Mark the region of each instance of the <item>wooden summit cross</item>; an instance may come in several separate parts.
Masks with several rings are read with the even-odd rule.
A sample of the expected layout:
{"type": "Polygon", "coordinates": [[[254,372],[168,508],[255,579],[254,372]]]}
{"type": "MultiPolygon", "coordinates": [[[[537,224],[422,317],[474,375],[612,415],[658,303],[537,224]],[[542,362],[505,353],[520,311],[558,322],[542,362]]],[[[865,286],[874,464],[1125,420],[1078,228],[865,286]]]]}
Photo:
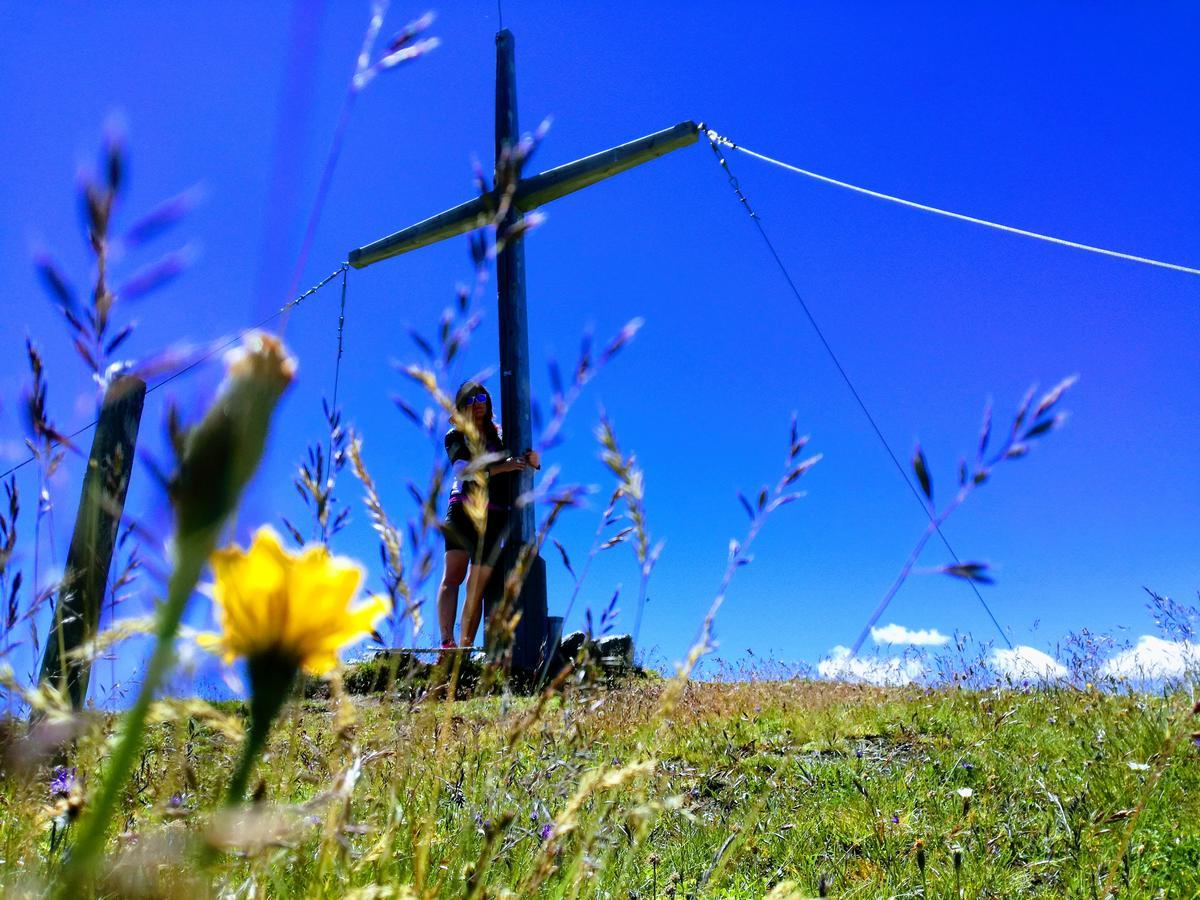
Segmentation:
{"type": "MultiPolygon", "coordinates": [[[[501,406],[504,442],[510,454],[519,455],[533,446],[531,422],[529,368],[523,239],[517,238],[507,241],[497,257],[497,272],[501,406]]],[[[698,125],[688,120],[672,127],[527,178],[520,178],[503,229],[518,221],[523,213],[698,140],[698,125]]],[[[485,223],[494,198],[480,196],[349,253],[349,264],[357,269],[465,233],[485,223]]],[[[528,672],[539,670],[548,636],[545,564],[539,557],[529,571],[516,605],[521,613],[513,649],[513,666],[528,672]]],[[[513,35],[506,29],[496,35],[497,56],[495,153],[498,164],[505,147],[514,147],[519,140],[513,35]]],[[[516,511],[515,499],[531,489],[532,473],[526,470],[515,480],[510,504],[515,510],[508,546],[517,549],[534,539],[536,527],[532,503],[516,511]]],[[[492,581],[501,583],[516,556],[509,551],[492,581]]]]}

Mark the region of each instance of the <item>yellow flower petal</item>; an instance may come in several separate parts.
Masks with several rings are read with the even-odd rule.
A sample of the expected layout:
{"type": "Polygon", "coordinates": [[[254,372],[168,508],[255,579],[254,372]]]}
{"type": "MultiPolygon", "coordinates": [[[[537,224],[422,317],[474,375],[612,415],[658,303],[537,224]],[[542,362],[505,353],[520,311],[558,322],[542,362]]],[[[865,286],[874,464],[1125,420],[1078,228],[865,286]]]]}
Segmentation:
{"type": "Polygon", "coordinates": [[[365,577],[361,566],[345,557],[332,557],[325,546],[310,546],[298,552],[287,551],[274,530],[265,526],[258,531],[246,552],[235,546],[216,551],[212,559],[215,582],[212,593],[221,635],[207,640],[210,645],[222,648],[227,655],[254,658],[267,653],[292,661],[312,674],[325,674],[337,666],[339,649],[371,633],[376,623],[391,612],[391,603],[385,595],[377,595],[351,607],[365,577]]]}
{"type": "Polygon", "coordinates": [[[326,675],[335,669],[339,662],[337,650],[311,650],[306,656],[303,668],[307,674],[320,677],[326,675]]]}

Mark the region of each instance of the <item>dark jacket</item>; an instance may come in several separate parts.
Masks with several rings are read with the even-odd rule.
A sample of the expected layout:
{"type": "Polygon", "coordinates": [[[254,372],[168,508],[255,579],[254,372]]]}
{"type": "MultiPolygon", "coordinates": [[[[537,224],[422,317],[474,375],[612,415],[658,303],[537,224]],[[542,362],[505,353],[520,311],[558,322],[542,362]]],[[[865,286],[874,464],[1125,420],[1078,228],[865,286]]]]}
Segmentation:
{"type": "MultiPolygon", "coordinates": [[[[489,509],[508,509],[512,482],[516,472],[507,472],[488,476],[489,509]]],[[[465,434],[458,429],[452,427],[444,436],[444,445],[451,464],[458,462],[470,463],[473,457],[465,434]]],[[[449,502],[454,503],[461,502],[466,493],[473,491],[477,487],[476,475],[469,475],[462,479],[456,478],[452,485],[449,502]]],[[[490,440],[485,452],[492,453],[500,453],[504,451],[503,445],[490,440]]]]}

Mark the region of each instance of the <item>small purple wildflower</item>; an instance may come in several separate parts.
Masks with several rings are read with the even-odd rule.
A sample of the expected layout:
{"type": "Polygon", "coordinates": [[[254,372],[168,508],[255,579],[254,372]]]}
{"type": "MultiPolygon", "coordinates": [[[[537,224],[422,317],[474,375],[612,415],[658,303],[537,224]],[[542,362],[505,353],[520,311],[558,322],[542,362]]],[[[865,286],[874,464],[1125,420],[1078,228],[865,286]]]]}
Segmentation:
{"type": "Polygon", "coordinates": [[[50,784],[50,791],[52,795],[61,796],[67,795],[75,785],[77,780],[76,775],[77,771],[75,767],[68,769],[64,766],[56,766],[50,784]]]}
{"type": "Polygon", "coordinates": [[[553,827],[552,823],[546,823],[540,830],[539,834],[542,841],[548,840],[551,836],[553,832],[553,827]]]}
{"type": "Polygon", "coordinates": [[[892,823],[895,824],[899,824],[900,820],[898,814],[894,814],[892,817],[892,823]]]}
{"type": "Polygon", "coordinates": [[[855,754],[857,758],[861,759],[863,756],[863,752],[861,748],[855,750],[855,754]]]}
{"type": "Polygon", "coordinates": [[[167,803],[168,808],[173,810],[181,808],[183,805],[183,796],[179,793],[174,793],[169,799],[167,803]]]}

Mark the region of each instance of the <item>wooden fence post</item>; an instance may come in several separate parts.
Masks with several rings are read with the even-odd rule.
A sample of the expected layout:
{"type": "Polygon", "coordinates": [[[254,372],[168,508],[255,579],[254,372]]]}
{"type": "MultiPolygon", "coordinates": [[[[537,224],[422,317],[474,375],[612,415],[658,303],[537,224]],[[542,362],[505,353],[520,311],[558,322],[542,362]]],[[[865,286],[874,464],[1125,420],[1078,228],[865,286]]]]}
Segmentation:
{"type": "Polygon", "coordinates": [[[130,478],[146,390],[145,381],[132,375],[116,379],[106,392],[92,444],[68,556],[44,650],[40,680],[65,685],[75,709],[82,709],[87,692],[91,666],[89,659],[71,659],[71,653],[96,636],[114,548],[130,478]]]}

